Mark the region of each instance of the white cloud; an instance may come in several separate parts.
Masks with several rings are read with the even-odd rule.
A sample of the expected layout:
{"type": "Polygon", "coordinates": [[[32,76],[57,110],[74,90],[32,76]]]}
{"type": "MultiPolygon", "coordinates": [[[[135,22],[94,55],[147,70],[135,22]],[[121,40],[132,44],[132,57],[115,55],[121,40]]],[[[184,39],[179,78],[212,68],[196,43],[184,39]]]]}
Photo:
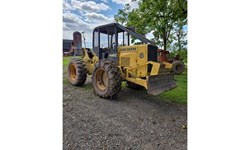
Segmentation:
{"type": "Polygon", "coordinates": [[[146,39],[147,37],[150,41],[153,37],[154,39],[153,31],[149,32],[151,33],[146,34],[146,39]]]}
{"type": "Polygon", "coordinates": [[[112,2],[119,4],[125,5],[125,4],[129,3],[130,5],[131,1],[132,0],[112,0],[112,2]]]}
{"type": "Polygon", "coordinates": [[[98,22],[109,23],[114,21],[114,18],[104,16],[103,14],[91,13],[86,13],[87,20],[93,22],[98,22]]]}
{"type": "Polygon", "coordinates": [[[63,31],[64,29],[63,35],[63,39],[73,39],[73,34],[75,31],[79,31],[80,32],[84,31],[86,32],[86,36],[89,41],[91,41],[91,35],[93,28],[91,24],[87,23],[79,16],[75,14],[69,13],[64,13],[63,16],[63,31]]]}
{"type": "Polygon", "coordinates": [[[98,12],[107,10],[112,9],[109,6],[103,3],[97,3],[93,1],[86,1],[82,2],[78,0],[72,0],[71,3],[72,7],[80,10],[86,12],[98,12]]]}
{"type": "Polygon", "coordinates": [[[63,39],[73,39],[73,33],[76,31],[82,32],[83,31],[85,32],[84,36],[85,36],[87,47],[91,48],[92,46],[92,33],[94,28],[100,25],[106,24],[107,23],[111,23],[113,20],[113,18],[110,18],[105,16],[101,14],[93,13],[86,13],[84,16],[91,22],[85,22],[81,16],[71,13],[64,13],[63,16],[63,39]]]}
{"type": "Polygon", "coordinates": [[[72,9],[71,5],[68,3],[63,3],[63,9],[72,9]]]}
{"type": "Polygon", "coordinates": [[[128,4],[130,4],[131,8],[134,9],[139,7],[138,2],[131,2],[131,0],[112,0],[112,2],[123,5],[128,4]]]}
{"type": "Polygon", "coordinates": [[[81,17],[75,14],[71,13],[64,13],[63,16],[63,21],[66,27],[68,26],[71,27],[75,27],[80,26],[78,27],[83,26],[89,26],[89,24],[83,21],[81,17]]]}
{"type": "Polygon", "coordinates": [[[63,5],[63,13],[67,13],[75,9],[71,6],[71,3],[64,0],[63,5]]]}
{"type": "Polygon", "coordinates": [[[87,47],[91,48],[92,46],[92,33],[94,28],[101,25],[114,22],[114,19],[111,13],[110,16],[106,16],[103,14],[101,14],[101,11],[106,11],[111,9],[109,5],[108,0],[102,0],[98,2],[93,1],[93,0],[89,1],[83,0],[63,0],[63,39],[73,39],[73,33],[76,31],[82,32],[83,31],[85,32],[84,36],[85,35],[87,47]]]}

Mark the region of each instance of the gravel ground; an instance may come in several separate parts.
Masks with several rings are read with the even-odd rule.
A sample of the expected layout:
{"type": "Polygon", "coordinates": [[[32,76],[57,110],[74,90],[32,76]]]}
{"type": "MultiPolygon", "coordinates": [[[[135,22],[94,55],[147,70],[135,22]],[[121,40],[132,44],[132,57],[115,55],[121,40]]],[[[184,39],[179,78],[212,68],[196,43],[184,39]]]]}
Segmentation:
{"type": "Polygon", "coordinates": [[[90,77],[89,76],[86,83],[84,86],[76,87],[69,84],[65,83],[63,87],[63,148],[66,150],[76,150],[115,149],[119,150],[121,149],[128,150],[147,149],[152,150],[156,149],[173,150],[183,150],[187,149],[187,129],[183,128],[182,126],[187,124],[187,105],[182,105],[174,104],[170,102],[163,101],[156,97],[152,96],[146,94],[146,91],[140,91],[127,88],[123,88],[116,99],[112,100],[107,100],[94,96],[90,77]]]}

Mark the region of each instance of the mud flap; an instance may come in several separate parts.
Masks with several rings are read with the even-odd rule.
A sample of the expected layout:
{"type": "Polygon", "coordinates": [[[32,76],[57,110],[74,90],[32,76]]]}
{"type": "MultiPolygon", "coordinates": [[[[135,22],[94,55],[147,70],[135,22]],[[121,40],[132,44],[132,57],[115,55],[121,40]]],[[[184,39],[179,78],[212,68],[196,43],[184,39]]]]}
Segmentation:
{"type": "Polygon", "coordinates": [[[158,74],[160,75],[150,76],[149,75],[148,82],[148,90],[147,88],[148,94],[154,95],[157,95],[165,91],[172,89],[176,87],[176,82],[174,80],[174,74],[158,74]]]}

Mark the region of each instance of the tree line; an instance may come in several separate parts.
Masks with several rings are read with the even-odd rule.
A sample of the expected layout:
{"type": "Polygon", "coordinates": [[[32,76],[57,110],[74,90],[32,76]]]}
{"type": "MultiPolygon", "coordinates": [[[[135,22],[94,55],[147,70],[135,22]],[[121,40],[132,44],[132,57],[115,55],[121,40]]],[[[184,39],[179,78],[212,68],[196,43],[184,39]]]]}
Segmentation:
{"type": "Polygon", "coordinates": [[[139,34],[145,35],[151,32],[155,36],[151,40],[155,42],[157,46],[163,47],[164,50],[186,50],[187,44],[187,0],[131,0],[138,2],[139,7],[135,9],[131,9],[131,5],[127,4],[121,9],[118,10],[118,14],[114,16],[116,22],[128,27],[134,27],[139,34]]]}

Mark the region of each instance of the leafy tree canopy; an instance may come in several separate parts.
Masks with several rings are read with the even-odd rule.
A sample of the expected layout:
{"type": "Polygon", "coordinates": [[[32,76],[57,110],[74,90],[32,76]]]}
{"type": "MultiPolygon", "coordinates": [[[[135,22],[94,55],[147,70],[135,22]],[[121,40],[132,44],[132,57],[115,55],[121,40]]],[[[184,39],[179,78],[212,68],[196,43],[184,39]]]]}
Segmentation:
{"type": "Polygon", "coordinates": [[[131,5],[127,4],[123,7],[125,8],[119,10],[117,15],[114,16],[116,22],[120,23],[126,26],[131,27],[131,26],[135,27],[136,31],[141,34],[144,35],[152,31],[154,36],[154,40],[159,46],[163,46],[165,51],[168,48],[172,47],[179,50],[183,49],[187,46],[186,37],[187,33],[183,28],[183,26],[187,25],[187,0],[131,0],[138,2],[139,8],[135,9],[131,9],[131,5]]]}

